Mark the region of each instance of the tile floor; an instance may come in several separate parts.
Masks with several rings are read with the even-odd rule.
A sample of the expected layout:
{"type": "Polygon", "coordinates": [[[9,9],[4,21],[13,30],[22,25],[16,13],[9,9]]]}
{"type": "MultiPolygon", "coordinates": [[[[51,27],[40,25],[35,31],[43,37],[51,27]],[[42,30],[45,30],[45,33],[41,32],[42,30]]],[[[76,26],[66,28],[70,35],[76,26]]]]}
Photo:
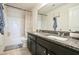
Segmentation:
{"type": "Polygon", "coordinates": [[[31,54],[28,49],[29,48],[24,47],[22,48],[20,48],[16,49],[3,52],[1,55],[31,55],[31,54]]]}

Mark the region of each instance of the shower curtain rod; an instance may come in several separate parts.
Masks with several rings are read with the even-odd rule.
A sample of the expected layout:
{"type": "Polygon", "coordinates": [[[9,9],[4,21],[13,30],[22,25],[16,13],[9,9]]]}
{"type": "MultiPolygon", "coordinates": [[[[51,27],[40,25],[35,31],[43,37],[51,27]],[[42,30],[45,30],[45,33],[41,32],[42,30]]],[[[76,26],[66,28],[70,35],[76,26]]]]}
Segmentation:
{"type": "Polygon", "coordinates": [[[42,15],[47,16],[49,15],[38,13],[38,15],[42,15]]]}
{"type": "Polygon", "coordinates": [[[5,4],[4,5],[14,8],[18,9],[29,12],[33,12],[28,10],[27,10],[17,7],[5,4]]]}

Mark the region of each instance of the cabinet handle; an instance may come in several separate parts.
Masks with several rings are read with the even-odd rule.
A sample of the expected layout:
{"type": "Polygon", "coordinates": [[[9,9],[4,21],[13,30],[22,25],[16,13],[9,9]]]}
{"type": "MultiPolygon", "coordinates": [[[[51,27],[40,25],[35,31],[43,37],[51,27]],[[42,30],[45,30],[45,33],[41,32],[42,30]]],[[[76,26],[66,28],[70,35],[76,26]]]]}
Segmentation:
{"type": "Polygon", "coordinates": [[[43,52],[46,53],[46,51],[43,52]]]}

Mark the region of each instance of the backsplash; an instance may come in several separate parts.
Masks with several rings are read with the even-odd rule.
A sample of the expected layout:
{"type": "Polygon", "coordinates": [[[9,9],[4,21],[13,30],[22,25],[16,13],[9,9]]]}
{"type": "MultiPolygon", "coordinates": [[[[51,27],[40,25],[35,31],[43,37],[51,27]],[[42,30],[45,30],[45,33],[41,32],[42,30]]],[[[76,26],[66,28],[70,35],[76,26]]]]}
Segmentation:
{"type": "MultiPolygon", "coordinates": [[[[64,36],[69,36],[70,34],[70,32],[65,31],[58,31],[46,30],[39,30],[39,32],[41,32],[53,34],[58,34],[58,32],[62,33],[60,34],[64,33],[64,36]]],[[[37,29],[37,31],[38,31],[38,30],[37,29]]]]}

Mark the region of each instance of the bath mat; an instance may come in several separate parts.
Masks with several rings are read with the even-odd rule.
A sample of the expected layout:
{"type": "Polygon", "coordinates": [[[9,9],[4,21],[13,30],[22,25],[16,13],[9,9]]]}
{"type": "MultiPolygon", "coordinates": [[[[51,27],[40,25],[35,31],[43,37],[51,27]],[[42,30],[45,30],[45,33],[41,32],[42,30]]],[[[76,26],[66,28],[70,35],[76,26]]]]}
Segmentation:
{"type": "Polygon", "coordinates": [[[7,51],[19,48],[22,48],[23,46],[23,44],[16,44],[18,45],[14,45],[6,46],[4,50],[5,51],[7,51]]]}

